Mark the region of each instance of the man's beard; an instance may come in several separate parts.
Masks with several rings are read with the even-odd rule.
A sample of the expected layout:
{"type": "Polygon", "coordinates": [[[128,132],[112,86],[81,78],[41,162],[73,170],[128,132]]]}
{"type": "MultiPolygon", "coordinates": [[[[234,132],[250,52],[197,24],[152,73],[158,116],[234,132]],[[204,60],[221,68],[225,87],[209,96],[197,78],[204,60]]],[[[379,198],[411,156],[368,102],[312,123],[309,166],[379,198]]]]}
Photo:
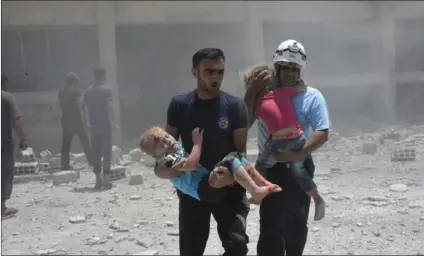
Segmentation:
{"type": "Polygon", "coordinates": [[[285,75],[280,74],[281,78],[280,79],[280,86],[283,87],[292,87],[296,85],[297,85],[298,81],[299,81],[298,77],[295,76],[285,75]]]}
{"type": "Polygon", "coordinates": [[[216,96],[220,90],[220,86],[218,85],[216,86],[208,85],[205,83],[204,83],[197,88],[202,91],[204,93],[209,95],[210,96],[216,96]]]}

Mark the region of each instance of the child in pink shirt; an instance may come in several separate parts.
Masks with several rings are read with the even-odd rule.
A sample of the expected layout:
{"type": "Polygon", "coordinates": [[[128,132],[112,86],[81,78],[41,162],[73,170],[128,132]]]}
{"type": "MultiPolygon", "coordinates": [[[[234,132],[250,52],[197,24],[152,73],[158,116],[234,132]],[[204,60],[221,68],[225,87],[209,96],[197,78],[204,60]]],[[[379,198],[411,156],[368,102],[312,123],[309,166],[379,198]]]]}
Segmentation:
{"type": "MultiPolygon", "coordinates": [[[[283,152],[294,152],[302,149],[306,141],[306,138],[298,121],[296,115],[291,99],[297,92],[304,91],[304,87],[297,89],[292,87],[272,88],[271,85],[266,88],[247,88],[245,99],[249,114],[249,126],[253,125],[255,119],[260,119],[266,124],[269,134],[269,138],[264,151],[257,160],[255,168],[265,176],[266,169],[274,166],[277,162],[274,155],[283,152]]],[[[325,208],[325,204],[323,199],[318,192],[317,187],[312,178],[304,167],[304,158],[296,161],[289,163],[292,174],[296,179],[301,188],[310,196],[313,198],[316,205],[315,220],[319,220],[324,216],[325,208]]],[[[268,67],[264,65],[263,67],[258,67],[263,69],[268,67]]]]}

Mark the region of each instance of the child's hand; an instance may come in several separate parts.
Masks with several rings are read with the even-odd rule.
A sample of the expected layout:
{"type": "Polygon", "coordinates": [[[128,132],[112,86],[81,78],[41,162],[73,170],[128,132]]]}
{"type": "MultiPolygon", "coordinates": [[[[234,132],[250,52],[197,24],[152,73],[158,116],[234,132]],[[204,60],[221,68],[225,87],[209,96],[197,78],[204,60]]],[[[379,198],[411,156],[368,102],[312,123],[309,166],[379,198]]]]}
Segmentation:
{"type": "Polygon", "coordinates": [[[200,145],[202,143],[203,137],[203,130],[199,130],[201,129],[198,127],[196,128],[192,131],[192,139],[194,144],[196,145],[200,145]]]}

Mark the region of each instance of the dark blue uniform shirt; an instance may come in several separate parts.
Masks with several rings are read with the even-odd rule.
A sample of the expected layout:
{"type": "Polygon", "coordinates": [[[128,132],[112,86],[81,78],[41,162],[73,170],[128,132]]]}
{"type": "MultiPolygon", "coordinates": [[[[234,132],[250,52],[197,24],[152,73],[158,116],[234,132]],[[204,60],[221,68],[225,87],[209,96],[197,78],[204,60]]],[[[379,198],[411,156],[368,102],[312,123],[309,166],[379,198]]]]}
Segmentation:
{"type": "Polygon", "coordinates": [[[192,130],[197,127],[203,128],[203,141],[200,162],[206,169],[210,170],[229,153],[236,150],[233,140],[233,134],[234,130],[247,127],[247,114],[244,102],[236,97],[224,92],[220,92],[217,98],[206,100],[202,100],[197,97],[196,90],[185,94],[173,97],[169,106],[167,116],[167,124],[178,129],[183,146],[186,152],[190,153],[193,147],[192,136],[192,130]]]}

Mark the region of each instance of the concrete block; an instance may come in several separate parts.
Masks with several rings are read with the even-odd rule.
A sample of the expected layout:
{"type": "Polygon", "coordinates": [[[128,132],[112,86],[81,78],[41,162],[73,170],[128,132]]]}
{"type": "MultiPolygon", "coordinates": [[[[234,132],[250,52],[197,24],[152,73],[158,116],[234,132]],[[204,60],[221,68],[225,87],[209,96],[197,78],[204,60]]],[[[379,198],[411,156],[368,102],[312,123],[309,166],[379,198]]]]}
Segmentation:
{"type": "Polygon", "coordinates": [[[371,155],[376,153],[377,151],[377,144],[372,142],[367,142],[363,144],[362,148],[362,152],[365,154],[369,154],[371,155]]]}
{"type": "Polygon", "coordinates": [[[40,157],[43,162],[49,162],[53,156],[53,155],[49,150],[45,150],[41,152],[40,153],[40,157]]]}
{"type": "Polygon", "coordinates": [[[87,161],[84,153],[78,153],[74,154],[72,153],[70,157],[70,158],[73,162],[80,163],[86,163],[87,161]]]}
{"type": "Polygon", "coordinates": [[[21,153],[22,161],[26,163],[29,162],[34,162],[35,160],[35,156],[32,148],[30,147],[29,146],[26,150],[22,150],[21,153]]]}
{"type": "Polygon", "coordinates": [[[110,176],[111,180],[118,180],[122,179],[126,177],[126,167],[117,165],[119,166],[115,166],[111,167],[110,176]]]}
{"type": "Polygon", "coordinates": [[[61,166],[61,161],[60,157],[52,157],[49,161],[49,162],[51,169],[53,169],[60,168],[61,166]]]}
{"type": "Polygon", "coordinates": [[[39,169],[39,163],[37,162],[24,162],[26,163],[19,162],[15,162],[14,171],[14,175],[18,176],[21,175],[26,175],[31,174],[33,175],[37,173],[39,169]]]}
{"type": "Polygon", "coordinates": [[[64,183],[75,182],[80,178],[80,174],[79,172],[71,171],[63,171],[55,173],[54,173],[52,178],[53,182],[53,185],[56,186],[64,183]]]}
{"type": "Polygon", "coordinates": [[[50,164],[47,162],[40,162],[39,165],[39,170],[42,171],[49,171],[51,168],[50,164]]]}
{"type": "Polygon", "coordinates": [[[143,177],[141,173],[132,173],[130,174],[129,185],[141,185],[145,182],[144,181],[143,177]]]}
{"type": "Polygon", "coordinates": [[[47,181],[52,180],[52,174],[44,173],[40,173],[42,174],[32,175],[34,174],[16,176],[14,177],[13,184],[19,184],[31,182],[38,181],[47,181]]]}
{"type": "Polygon", "coordinates": [[[414,148],[411,148],[407,149],[398,149],[391,153],[391,161],[396,162],[397,162],[416,161],[416,152],[414,148]]]}

